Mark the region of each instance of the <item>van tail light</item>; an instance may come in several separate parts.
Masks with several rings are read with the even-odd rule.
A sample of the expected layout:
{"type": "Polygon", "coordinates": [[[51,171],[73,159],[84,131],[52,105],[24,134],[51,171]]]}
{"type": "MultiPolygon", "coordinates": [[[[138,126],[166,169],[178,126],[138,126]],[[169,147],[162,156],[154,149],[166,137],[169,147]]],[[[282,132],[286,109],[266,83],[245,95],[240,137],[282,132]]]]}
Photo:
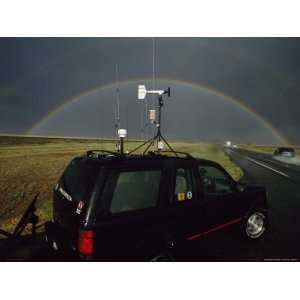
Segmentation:
{"type": "Polygon", "coordinates": [[[91,230],[80,230],[79,232],[78,247],[79,253],[85,256],[91,256],[93,253],[94,232],[91,230]]]}

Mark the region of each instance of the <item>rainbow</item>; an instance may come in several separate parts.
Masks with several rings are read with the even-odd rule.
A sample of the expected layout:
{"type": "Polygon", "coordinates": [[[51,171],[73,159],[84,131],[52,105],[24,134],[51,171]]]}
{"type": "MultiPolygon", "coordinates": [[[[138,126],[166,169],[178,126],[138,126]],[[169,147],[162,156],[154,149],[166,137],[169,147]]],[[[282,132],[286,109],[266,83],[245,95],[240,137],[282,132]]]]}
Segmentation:
{"type": "MultiPolygon", "coordinates": [[[[270,130],[274,136],[278,138],[282,143],[288,145],[289,141],[266,119],[240,99],[234,98],[220,91],[210,87],[204,84],[196,83],[196,82],[165,78],[157,78],[156,82],[168,81],[170,83],[179,84],[194,88],[208,93],[219,97],[229,102],[238,107],[242,110],[255,117],[257,121],[261,123],[264,127],[270,130]]],[[[116,83],[108,83],[108,84],[97,86],[74,97],[67,100],[44,116],[29,129],[25,134],[27,135],[31,135],[33,130],[41,126],[45,122],[50,119],[56,114],[62,110],[66,107],[78,101],[82,100],[82,98],[99,90],[103,90],[105,89],[114,87],[116,83]]],[[[123,85],[133,83],[139,83],[148,82],[152,80],[151,78],[138,78],[122,81],[118,84],[123,85]]]]}

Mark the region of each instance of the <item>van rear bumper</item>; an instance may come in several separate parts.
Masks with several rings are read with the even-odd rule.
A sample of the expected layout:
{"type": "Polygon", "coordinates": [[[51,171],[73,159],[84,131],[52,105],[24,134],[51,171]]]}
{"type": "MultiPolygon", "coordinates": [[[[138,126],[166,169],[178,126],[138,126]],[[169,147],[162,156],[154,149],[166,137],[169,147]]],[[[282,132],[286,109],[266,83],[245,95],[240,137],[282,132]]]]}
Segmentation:
{"type": "Polygon", "coordinates": [[[67,258],[79,258],[76,245],[75,246],[70,237],[65,230],[59,226],[54,222],[46,222],[45,224],[45,228],[46,240],[51,248],[55,251],[59,252],[67,258]]]}

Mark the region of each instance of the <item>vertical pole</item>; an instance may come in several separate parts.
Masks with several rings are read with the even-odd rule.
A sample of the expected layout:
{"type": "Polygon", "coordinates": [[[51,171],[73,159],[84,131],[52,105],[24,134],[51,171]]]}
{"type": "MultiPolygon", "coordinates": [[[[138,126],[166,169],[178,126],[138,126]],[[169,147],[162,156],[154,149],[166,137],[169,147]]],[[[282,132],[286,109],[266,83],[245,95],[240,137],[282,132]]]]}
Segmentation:
{"type": "MultiPolygon", "coordinates": [[[[152,37],[152,90],[155,90],[155,37],[152,37]]],[[[155,109],[155,97],[152,93],[151,98],[151,108],[154,109],[155,109]]],[[[150,134],[153,136],[155,132],[155,130],[154,126],[151,126],[150,129],[150,134]]],[[[153,142],[153,151],[155,146],[153,142]]]]}
{"type": "Polygon", "coordinates": [[[158,102],[158,114],[157,135],[158,139],[157,140],[157,149],[158,151],[158,147],[160,140],[161,142],[161,115],[162,111],[163,101],[162,95],[159,95],[158,102]]]}
{"type": "MultiPolygon", "coordinates": [[[[115,127],[116,133],[118,136],[118,131],[120,128],[120,100],[119,96],[120,91],[119,86],[119,75],[118,64],[116,64],[115,67],[115,77],[116,83],[115,81],[116,90],[115,109],[115,127]]],[[[117,150],[119,153],[119,142],[116,143],[117,150]]]]}
{"type": "Polygon", "coordinates": [[[160,133],[161,125],[161,117],[163,102],[162,96],[160,94],[158,101],[159,102],[158,109],[158,127],[160,133]]]}
{"type": "Polygon", "coordinates": [[[122,156],[124,153],[124,139],[122,136],[120,139],[120,152],[122,156]]]}

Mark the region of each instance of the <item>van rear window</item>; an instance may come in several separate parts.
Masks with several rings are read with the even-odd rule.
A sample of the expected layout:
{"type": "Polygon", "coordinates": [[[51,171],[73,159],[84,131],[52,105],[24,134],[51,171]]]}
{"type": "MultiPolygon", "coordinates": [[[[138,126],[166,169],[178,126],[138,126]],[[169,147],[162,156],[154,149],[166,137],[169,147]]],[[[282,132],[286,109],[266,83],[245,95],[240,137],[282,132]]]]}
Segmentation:
{"type": "Polygon", "coordinates": [[[79,158],[74,158],[68,166],[65,171],[62,178],[63,185],[66,191],[72,196],[73,200],[78,201],[86,201],[89,194],[93,188],[95,184],[97,178],[99,174],[99,165],[87,160],[79,158]]]}
{"type": "Polygon", "coordinates": [[[146,171],[137,171],[121,172],[118,177],[112,199],[110,209],[111,213],[117,213],[126,211],[142,209],[154,207],[157,205],[160,185],[161,171],[155,170],[148,170],[146,171]]]}

